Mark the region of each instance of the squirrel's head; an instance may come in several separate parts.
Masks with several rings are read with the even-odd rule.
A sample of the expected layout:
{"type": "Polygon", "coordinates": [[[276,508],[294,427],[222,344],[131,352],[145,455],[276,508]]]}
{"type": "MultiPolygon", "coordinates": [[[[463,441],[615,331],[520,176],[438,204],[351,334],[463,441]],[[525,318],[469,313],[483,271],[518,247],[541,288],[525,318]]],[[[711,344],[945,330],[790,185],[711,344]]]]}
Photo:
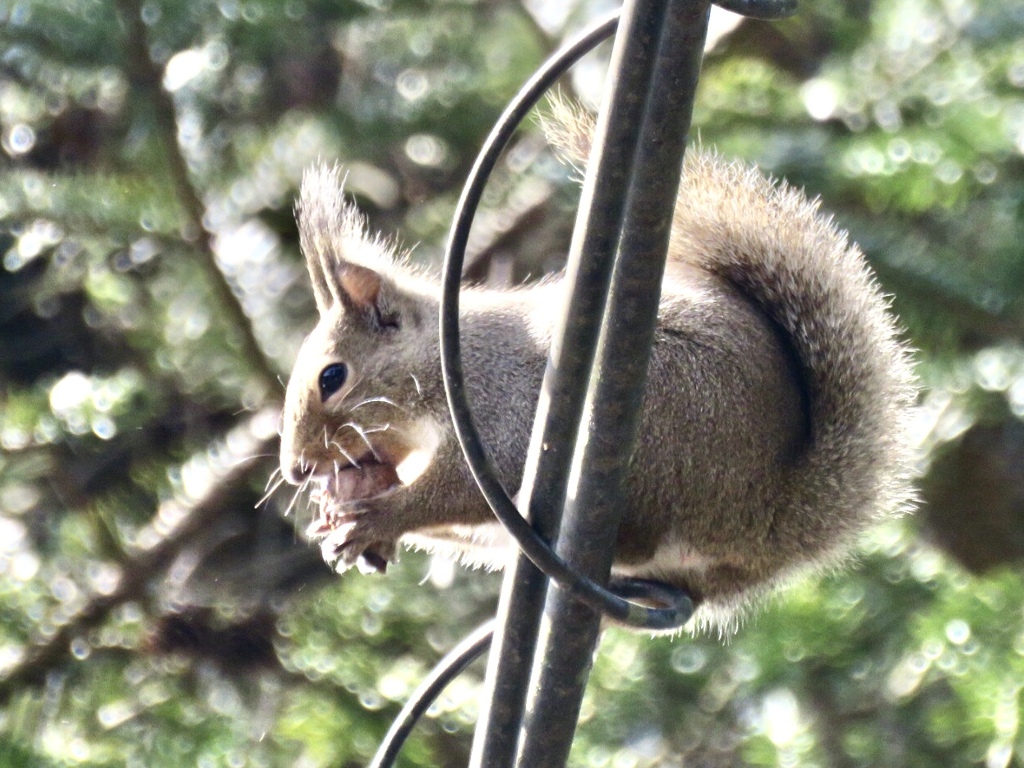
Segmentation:
{"type": "Polygon", "coordinates": [[[343,199],[337,171],[321,166],[305,174],[297,210],[301,244],[313,288],[320,320],[301,347],[286,391],[280,457],[283,476],[295,485],[317,480],[321,489],[342,500],[372,496],[399,484],[398,467],[423,447],[424,419],[419,371],[424,364],[422,350],[436,346],[437,310],[409,284],[415,273],[397,263],[392,245],[368,235],[358,211],[343,199]]]}

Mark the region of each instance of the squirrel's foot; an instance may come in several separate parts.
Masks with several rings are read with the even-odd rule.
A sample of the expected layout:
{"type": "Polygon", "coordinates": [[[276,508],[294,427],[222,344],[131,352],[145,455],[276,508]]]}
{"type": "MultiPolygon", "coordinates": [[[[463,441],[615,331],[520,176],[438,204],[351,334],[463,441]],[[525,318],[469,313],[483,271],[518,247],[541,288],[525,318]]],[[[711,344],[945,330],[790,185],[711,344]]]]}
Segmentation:
{"type": "Polygon", "coordinates": [[[324,560],[341,574],[355,565],[363,573],[385,573],[389,562],[397,560],[397,546],[395,537],[382,530],[382,516],[366,502],[355,502],[322,514],[307,530],[307,534],[314,538],[321,538],[320,546],[324,560]]]}

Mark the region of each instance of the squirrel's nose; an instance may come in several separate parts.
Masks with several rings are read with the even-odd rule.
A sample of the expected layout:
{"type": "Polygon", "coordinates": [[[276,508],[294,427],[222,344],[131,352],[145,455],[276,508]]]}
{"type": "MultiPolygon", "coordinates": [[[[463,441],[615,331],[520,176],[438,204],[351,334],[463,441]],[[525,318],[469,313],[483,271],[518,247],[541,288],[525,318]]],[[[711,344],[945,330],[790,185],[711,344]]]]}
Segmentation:
{"type": "Polygon", "coordinates": [[[313,475],[314,471],[314,464],[300,460],[287,461],[283,460],[281,464],[282,473],[287,482],[293,485],[301,485],[313,475]]]}

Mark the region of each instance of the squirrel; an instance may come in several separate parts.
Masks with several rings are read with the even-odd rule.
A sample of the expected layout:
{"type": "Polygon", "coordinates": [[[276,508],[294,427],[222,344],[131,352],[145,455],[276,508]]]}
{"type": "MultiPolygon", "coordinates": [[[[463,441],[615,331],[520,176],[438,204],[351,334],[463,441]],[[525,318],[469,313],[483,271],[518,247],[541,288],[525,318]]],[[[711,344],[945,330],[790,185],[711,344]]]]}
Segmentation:
{"type": "MultiPolygon", "coordinates": [[[[613,574],[659,580],[686,590],[698,605],[697,623],[724,627],[771,587],[802,571],[835,566],[872,521],[908,510],[913,504],[910,420],[916,393],[911,352],[859,248],[799,190],[697,147],[687,153],[672,228],[637,444],[630,464],[624,517],[618,532],[613,574]]],[[[400,542],[501,568],[511,548],[463,462],[446,403],[439,359],[439,280],[378,236],[371,236],[357,209],[343,198],[337,169],[321,165],[305,173],[296,210],[302,248],[320,319],[300,349],[286,392],[280,458],[286,480],[309,488],[317,511],[308,532],[336,570],[385,571],[400,542]]],[[[520,482],[562,284],[558,277],[514,289],[463,288],[460,306],[461,344],[468,392],[477,424],[504,487],[515,490],[520,482]]],[[[558,108],[545,128],[562,155],[577,166],[585,164],[593,132],[592,119],[573,109],[558,108]]]]}

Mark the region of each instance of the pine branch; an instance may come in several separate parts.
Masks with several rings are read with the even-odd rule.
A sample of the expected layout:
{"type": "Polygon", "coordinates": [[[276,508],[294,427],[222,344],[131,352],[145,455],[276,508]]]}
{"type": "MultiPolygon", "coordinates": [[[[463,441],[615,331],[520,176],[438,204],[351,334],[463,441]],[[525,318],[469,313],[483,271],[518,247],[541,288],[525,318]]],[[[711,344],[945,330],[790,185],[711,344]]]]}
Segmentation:
{"type": "Polygon", "coordinates": [[[11,169],[0,178],[0,198],[4,204],[0,222],[22,222],[40,217],[55,223],[67,232],[92,236],[120,239],[130,242],[139,238],[139,219],[144,215],[150,219],[150,227],[144,236],[189,245],[181,236],[182,221],[178,211],[167,211],[169,205],[173,209],[176,199],[154,179],[135,173],[65,173],[50,171],[43,176],[40,172],[11,169]],[[31,195],[26,192],[29,187],[39,186],[45,182],[45,195],[31,195]],[[102,206],[94,205],[98,199],[109,203],[102,206]]]}
{"type": "Polygon", "coordinates": [[[266,435],[265,424],[277,422],[276,408],[258,412],[232,430],[232,438],[223,442],[235,448],[204,493],[187,504],[176,501],[171,509],[164,505],[154,515],[152,529],[159,531],[169,529],[150,546],[136,551],[122,567],[121,577],[116,588],[108,594],[94,596],[83,609],[44,641],[29,648],[23,659],[0,680],[0,706],[5,705],[12,695],[27,686],[42,684],[49,673],[68,660],[71,642],[106,620],[112,611],[124,603],[144,598],[152,582],[164,572],[195,535],[202,535],[238,488],[249,481],[249,469],[273,449],[278,437],[274,434],[266,435]]]}
{"type": "Polygon", "coordinates": [[[277,371],[260,346],[253,332],[250,320],[237,297],[217,264],[210,232],[203,227],[204,205],[190,177],[187,164],[177,140],[177,120],[172,96],[162,87],[162,73],[149,56],[148,32],[141,16],[141,0],[116,0],[125,29],[126,61],[130,82],[137,85],[146,93],[154,109],[156,129],[167,161],[171,179],[189,229],[197,234],[196,254],[223,308],[241,340],[246,358],[261,381],[267,393],[275,393],[279,389],[277,371]]]}

